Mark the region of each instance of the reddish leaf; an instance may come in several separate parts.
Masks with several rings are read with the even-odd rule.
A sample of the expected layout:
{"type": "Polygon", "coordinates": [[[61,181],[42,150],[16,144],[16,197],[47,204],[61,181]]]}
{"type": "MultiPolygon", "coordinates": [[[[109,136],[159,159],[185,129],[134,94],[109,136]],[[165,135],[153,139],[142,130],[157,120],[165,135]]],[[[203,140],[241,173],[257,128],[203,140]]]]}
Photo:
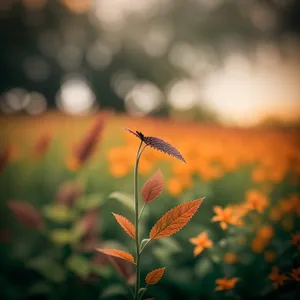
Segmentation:
{"type": "Polygon", "coordinates": [[[19,222],[22,225],[27,228],[41,228],[44,226],[44,222],[41,215],[39,211],[29,203],[22,201],[16,200],[12,200],[7,203],[8,207],[19,222]]]}
{"type": "Polygon", "coordinates": [[[150,202],[156,199],[161,193],[163,189],[164,185],[164,181],[162,173],[159,169],[144,185],[142,189],[142,195],[145,202],[150,202]]]}
{"type": "Polygon", "coordinates": [[[164,273],[165,269],[166,268],[158,268],[160,269],[156,269],[147,274],[146,278],[145,280],[148,285],[153,285],[158,283],[161,279],[164,273]]]}
{"type": "Polygon", "coordinates": [[[128,235],[135,239],[135,228],[133,224],[126,218],[120,215],[113,213],[112,213],[113,215],[116,219],[119,224],[124,230],[128,235]]]}
{"type": "Polygon", "coordinates": [[[174,234],[180,230],[186,225],[196,212],[201,204],[203,200],[203,198],[181,204],[174,208],[170,210],[158,220],[151,230],[150,233],[150,239],[155,239],[170,236],[174,234]]]}
{"type": "Polygon", "coordinates": [[[107,255],[108,255],[121,258],[132,263],[136,263],[134,261],[134,257],[129,253],[120,250],[110,249],[99,249],[99,248],[95,250],[98,251],[107,255]]]}
{"type": "Polygon", "coordinates": [[[145,298],[147,299],[143,299],[146,300],[154,300],[156,298],[145,298]]]}
{"type": "Polygon", "coordinates": [[[133,273],[132,269],[132,265],[128,262],[116,257],[108,256],[108,258],[111,263],[115,268],[117,271],[128,283],[132,281],[132,278],[136,279],[135,278],[135,273],[133,273]]]}

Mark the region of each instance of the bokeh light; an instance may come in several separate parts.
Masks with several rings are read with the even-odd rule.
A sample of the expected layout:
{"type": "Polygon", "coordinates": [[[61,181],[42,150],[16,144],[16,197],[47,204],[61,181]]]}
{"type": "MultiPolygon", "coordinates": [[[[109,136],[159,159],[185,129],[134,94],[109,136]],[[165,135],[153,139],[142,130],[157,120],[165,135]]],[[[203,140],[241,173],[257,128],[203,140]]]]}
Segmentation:
{"type": "Polygon", "coordinates": [[[147,114],[154,111],[159,108],[162,104],[163,98],[162,92],[160,90],[157,86],[150,82],[138,82],[126,96],[125,101],[126,108],[129,113],[133,115],[142,115],[147,114]]]}
{"type": "Polygon", "coordinates": [[[95,96],[91,88],[86,80],[79,77],[73,76],[66,79],[63,83],[61,87],[60,91],[57,96],[57,104],[61,110],[72,115],[83,115],[91,112],[94,107],[95,103],[95,96]]]}

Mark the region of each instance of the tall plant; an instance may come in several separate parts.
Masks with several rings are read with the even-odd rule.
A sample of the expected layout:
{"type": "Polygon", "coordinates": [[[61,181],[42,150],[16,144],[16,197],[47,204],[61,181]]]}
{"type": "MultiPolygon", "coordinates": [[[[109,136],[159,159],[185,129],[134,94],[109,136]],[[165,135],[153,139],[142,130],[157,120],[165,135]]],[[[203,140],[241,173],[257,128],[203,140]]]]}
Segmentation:
{"type": "Polygon", "coordinates": [[[131,289],[133,300],[141,300],[148,289],[149,285],[157,284],[164,274],[165,268],[158,268],[148,273],[145,279],[146,286],[141,288],[141,278],[140,274],[142,254],[146,248],[153,240],[170,236],[176,233],[185,226],[197,211],[203,200],[202,198],[181,204],[170,210],[166,213],[155,223],[150,232],[148,238],[140,240],[139,223],[146,205],[156,199],[162,192],[164,184],[163,176],[161,171],[157,171],[144,185],[141,192],[144,203],[141,209],[139,205],[138,178],[138,169],[141,156],[146,147],[148,146],[172,156],[181,161],[185,162],[184,158],[176,148],[163,140],[156,137],[144,136],[141,132],[135,131],[125,128],[128,131],[136,136],[140,141],[136,156],[134,175],[134,205],[135,217],[134,224],[123,216],[113,213],[114,216],[119,224],[129,236],[135,240],[136,252],[135,257],[131,254],[120,250],[112,249],[96,249],[105,254],[123,259],[135,265],[136,269],[136,279],[134,292],[131,289]]]}

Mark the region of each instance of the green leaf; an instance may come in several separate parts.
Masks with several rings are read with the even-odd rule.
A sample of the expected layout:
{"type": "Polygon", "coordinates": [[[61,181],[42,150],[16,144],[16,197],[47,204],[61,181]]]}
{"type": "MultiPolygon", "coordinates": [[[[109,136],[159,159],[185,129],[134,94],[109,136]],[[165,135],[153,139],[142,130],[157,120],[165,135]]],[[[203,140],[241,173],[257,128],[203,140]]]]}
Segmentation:
{"type": "Polygon", "coordinates": [[[73,210],[66,206],[62,205],[47,205],[43,210],[44,215],[50,220],[56,223],[65,223],[72,222],[76,217],[76,215],[73,210]]]}
{"type": "Polygon", "coordinates": [[[103,196],[102,194],[95,194],[97,193],[89,195],[88,195],[80,197],[77,201],[76,203],[76,207],[81,210],[84,211],[88,211],[99,207],[104,204],[106,200],[103,196]]]}
{"type": "Polygon", "coordinates": [[[211,261],[207,258],[203,257],[203,258],[199,260],[195,266],[195,271],[196,275],[202,278],[208,273],[213,271],[213,265],[211,261]]]}
{"type": "Polygon", "coordinates": [[[71,230],[61,229],[57,229],[50,232],[50,236],[53,241],[54,242],[59,245],[63,245],[70,244],[72,241],[72,232],[71,230]]]}
{"type": "Polygon", "coordinates": [[[110,278],[113,276],[114,276],[114,269],[113,271],[110,265],[109,265],[91,264],[91,272],[92,272],[97,275],[99,275],[103,278],[109,279],[110,278]]]}
{"type": "Polygon", "coordinates": [[[127,293],[127,292],[124,286],[120,284],[112,284],[105,289],[101,295],[100,299],[108,298],[110,297],[122,295],[126,295],[127,293]]]}
{"type": "Polygon", "coordinates": [[[160,262],[160,264],[164,265],[168,265],[170,262],[171,258],[170,254],[165,248],[161,246],[157,246],[152,250],[154,255],[160,262]]]}
{"type": "Polygon", "coordinates": [[[50,286],[45,282],[38,282],[34,284],[28,289],[28,294],[29,296],[38,295],[49,294],[52,290],[50,286]]]}
{"type": "Polygon", "coordinates": [[[68,258],[68,259],[66,262],[66,266],[77,275],[80,277],[84,278],[88,276],[91,270],[90,264],[89,260],[84,257],[75,254],[68,258]]]}
{"type": "Polygon", "coordinates": [[[64,281],[66,277],[66,272],[64,269],[58,262],[51,258],[44,256],[40,257],[39,257],[32,259],[25,263],[27,267],[36,271],[51,281],[53,281],[59,283],[64,281]]]}
{"type": "Polygon", "coordinates": [[[134,212],[133,199],[134,198],[130,195],[120,192],[114,192],[109,195],[109,198],[118,200],[121,203],[128,208],[133,212],[134,212]]]}
{"type": "Polygon", "coordinates": [[[71,230],[71,232],[70,243],[74,245],[74,244],[78,244],[83,236],[85,232],[84,226],[79,222],[75,224],[71,230]]]}
{"type": "Polygon", "coordinates": [[[175,239],[171,237],[166,237],[168,238],[160,239],[159,242],[163,247],[165,247],[168,252],[173,252],[173,253],[177,252],[181,252],[182,250],[182,248],[179,243],[175,239]]]}

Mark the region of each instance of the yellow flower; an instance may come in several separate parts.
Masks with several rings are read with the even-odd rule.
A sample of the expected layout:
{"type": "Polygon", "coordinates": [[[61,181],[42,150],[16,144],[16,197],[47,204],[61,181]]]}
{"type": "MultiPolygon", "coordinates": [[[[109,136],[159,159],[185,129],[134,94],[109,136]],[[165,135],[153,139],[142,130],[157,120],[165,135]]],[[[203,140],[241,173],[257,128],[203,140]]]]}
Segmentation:
{"type": "Polygon", "coordinates": [[[200,233],[197,237],[191,238],[190,237],[190,242],[197,247],[194,248],[194,256],[196,256],[200,254],[205,248],[211,248],[213,244],[213,243],[208,237],[206,232],[202,232],[204,233],[200,233]]]}

